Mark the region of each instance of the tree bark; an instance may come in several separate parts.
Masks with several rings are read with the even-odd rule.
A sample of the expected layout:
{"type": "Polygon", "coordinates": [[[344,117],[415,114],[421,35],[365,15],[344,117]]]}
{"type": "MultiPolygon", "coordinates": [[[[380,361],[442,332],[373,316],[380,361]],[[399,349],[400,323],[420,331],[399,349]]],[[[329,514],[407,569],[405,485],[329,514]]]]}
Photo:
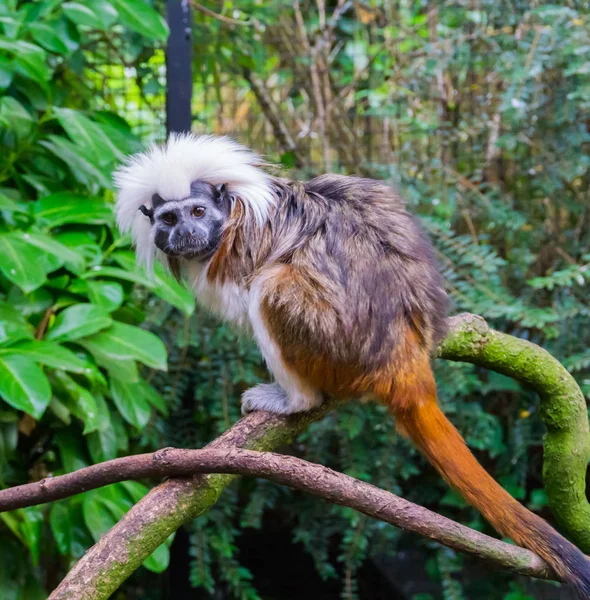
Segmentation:
{"type": "MultiPolygon", "coordinates": [[[[544,475],[551,507],[562,525],[583,549],[590,548],[590,509],[583,490],[586,466],[590,455],[590,442],[585,401],[575,381],[559,362],[542,349],[530,343],[489,329],[484,320],[473,315],[460,315],[449,320],[449,333],[440,346],[438,356],[452,360],[471,362],[513,377],[533,387],[541,397],[541,414],[549,430],[545,441],[545,460],[544,475]]],[[[143,561],[181,525],[201,514],[216,502],[223,489],[235,476],[217,474],[170,480],[158,486],[128,512],[126,516],[80,559],[49,599],[107,599],[143,561]]],[[[212,449],[239,448],[269,451],[287,443],[314,421],[321,418],[339,403],[330,400],[318,411],[285,417],[260,412],[249,415],[208,446],[212,449]]]]}

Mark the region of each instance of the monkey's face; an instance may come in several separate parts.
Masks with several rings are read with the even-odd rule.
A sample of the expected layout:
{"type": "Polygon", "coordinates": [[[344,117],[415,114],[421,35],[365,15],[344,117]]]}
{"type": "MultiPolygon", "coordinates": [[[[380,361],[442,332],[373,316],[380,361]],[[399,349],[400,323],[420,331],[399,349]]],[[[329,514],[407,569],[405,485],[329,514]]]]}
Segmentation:
{"type": "Polygon", "coordinates": [[[229,216],[231,208],[230,199],[223,186],[214,186],[206,182],[199,181],[192,183],[190,196],[183,199],[164,199],[156,193],[152,198],[152,209],[140,208],[143,214],[149,217],[152,223],[152,235],[156,247],[169,256],[200,260],[208,259],[219,246],[224,224],[229,216]]]}

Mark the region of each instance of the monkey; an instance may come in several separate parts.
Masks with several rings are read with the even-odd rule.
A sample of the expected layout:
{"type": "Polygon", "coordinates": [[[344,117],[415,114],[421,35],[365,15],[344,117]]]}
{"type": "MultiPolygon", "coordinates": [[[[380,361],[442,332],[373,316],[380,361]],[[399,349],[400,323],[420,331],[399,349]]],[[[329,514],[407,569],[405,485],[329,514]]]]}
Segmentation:
{"type": "Polygon", "coordinates": [[[546,559],[563,581],[573,584],[580,598],[590,599],[590,561],[579,549],[509,495],[479,464],[459,433],[439,408],[431,361],[434,349],[445,334],[445,318],[450,305],[432,244],[398,193],[385,183],[372,179],[338,175],[321,175],[303,183],[272,175],[271,166],[250,150],[225,137],[172,134],[166,143],[134,156],[114,173],[117,196],[115,211],[121,231],[131,231],[138,262],[151,268],[157,258],[179,279],[184,278],[200,303],[254,337],[274,380],[243,392],[242,412],[264,410],[285,415],[315,409],[328,397],[372,399],[389,407],[400,433],[409,438],[451,487],[455,488],[499,533],[546,559]]]}

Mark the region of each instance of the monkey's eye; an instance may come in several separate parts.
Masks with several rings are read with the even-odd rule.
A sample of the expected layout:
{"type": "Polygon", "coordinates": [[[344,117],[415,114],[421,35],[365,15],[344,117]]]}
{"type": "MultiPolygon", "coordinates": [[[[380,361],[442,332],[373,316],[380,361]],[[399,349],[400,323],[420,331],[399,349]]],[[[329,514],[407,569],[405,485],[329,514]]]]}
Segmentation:
{"type": "Polygon", "coordinates": [[[192,210],[192,215],[197,218],[200,218],[205,214],[206,210],[204,207],[198,206],[192,210]]]}
{"type": "Polygon", "coordinates": [[[161,218],[164,223],[168,225],[175,225],[177,222],[177,217],[175,213],[171,212],[167,212],[163,214],[162,214],[161,218]]]}

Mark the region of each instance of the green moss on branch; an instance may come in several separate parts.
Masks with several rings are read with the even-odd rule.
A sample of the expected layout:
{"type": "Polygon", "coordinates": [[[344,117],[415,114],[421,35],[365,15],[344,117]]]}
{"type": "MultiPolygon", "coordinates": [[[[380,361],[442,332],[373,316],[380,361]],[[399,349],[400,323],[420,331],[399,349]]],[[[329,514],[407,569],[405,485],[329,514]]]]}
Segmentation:
{"type": "MultiPolygon", "coordinates": [[[[451,360],[470,362],[503,373],[531,386],[541,397],[542,416],[548,430],[545,445],[544,477],[550,504],[559,522],[573,540],[584,550],[590,551],[590,507],[585,497],[585,472],[590,453],[590,441],[585,401],[576,383],[566,370],[544,350],[528,342],[491,330],[482,318],[471,315],[460,315],[449,320],[450,330],[439,351],[439,356],[451,360]]],[[[49,600],[106,600],[151,553],[184,523],[203,513],[215,503],[223,490],[235,477],[230,475],[200,475],[193,478],[174,479],[157,486],[93,547],[85,554],[51,595],[49,600]]],[[[264,451],[275,449],[289,442],[312,422],[322,417],[337,404],[331,401],[318,411],[286,418],[262,413],[254,413],[243,419],[209,446],[214,448],[235,447],[264,451]]]]}
{"type": "Polygon", "coordinates": [[[586,471],[590,455],[590,439],[586,401],[576,381],[562,365],[544,349],[527,341],[490,329],[484,319],[475,315],[463,314],[449,319],[449,332],[439,348],[438,354],[441,358],[472,363],[509,376],[532,388],[539,395],[541,416],[547,430],[544,442],[543,476],[550,507],[560,526],[572,541],[586,552],[590,552],[590,505],[586,498],[586,471]]]}

